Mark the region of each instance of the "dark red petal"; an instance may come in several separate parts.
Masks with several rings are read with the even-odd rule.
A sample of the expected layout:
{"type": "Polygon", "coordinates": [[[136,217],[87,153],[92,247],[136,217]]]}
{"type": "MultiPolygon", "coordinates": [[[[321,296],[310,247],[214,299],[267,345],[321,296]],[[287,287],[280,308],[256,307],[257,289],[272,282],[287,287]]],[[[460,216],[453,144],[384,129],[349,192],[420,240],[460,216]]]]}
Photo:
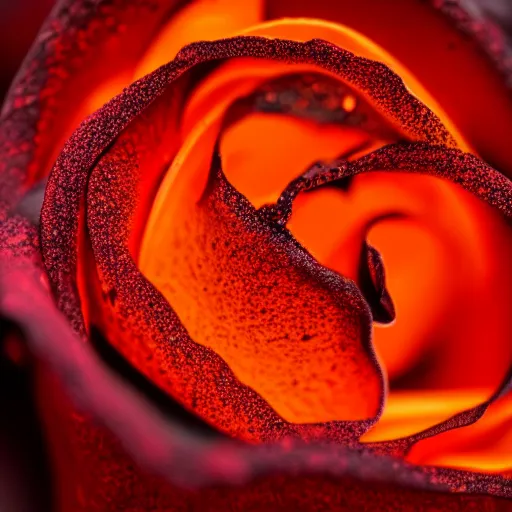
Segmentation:
{"type": "Polygon", "coordinates": [[[383,147],[353,162],[342,160],[330,165],[316,164],[290,183],[280,196],[276,204],[266,207],[276,223],[285,226],[291,215],[293,201],[298,194],[361,173],[379,171],[418,173],[427,174],[452,181],[498,209],[507,218],[512,218],[512,181],[508,178],[475,156],[456,149],[422,143],[398,143],[383,147]]]}
{"type": "Polygon", "coordinates": [[[453,2],[449,0],[430,0],[431,4],[451,20],[458,29],[476,40],[494,63],[496,67],[504,76],[506,83],[510,86],[512,82],[512,67],[510,59],[512,50],[510,37],[507,33],[512,15],[509,5],[499,0],[474,0],[466,5],[462,2],[453,2]]]}
{"type": "Polygon", "coordinates": [[[485,492],[497,496],[512,497],[511,482],[499,477],[451,470],[423,469],[368,454],[333,446],[284,444],[264,447],[248,447],[229,440],[211,440],[183,430],[172,420],[164,418],[127,383],[108,370],[91,350],[90,345],[82,343],[70,330],[66,320],[54,307],[41,283],[32,277],[39,272],[33,261],[19,259],[18,265],[3,273],[0,283],[0,313],[19,324],[26,336],[27,347],[39,358],[40,394],[52,397],[43,413],[56,458],[55,468],[60,479],[56,489],[63,512],[109,510],[113,507],[140,510],[257,510],[356,510],[402,511],[411,510],[505,510],[508,502],[480,495],[485,492]]]}
{"type": "MultiPolygon", "coordinates": [[[[80,105],[98,84],[121,75],[124,70],[134,66],[154,36],[154,32],[163,19],[169,16],[184,2],[177,0],[156,0],[149,2],[122,0],[91,2],[87,0],[60,0],[42,28],[13,83],[2,110],[0,121],[0,205],[11,205],[21,196],[21,187],[30,185],[47,174],[55,156],[55,151],[81,120],[74,118],[80,105]]],[[[126,83],[119,83],[113,92],[119,92],[126,83]]]]}

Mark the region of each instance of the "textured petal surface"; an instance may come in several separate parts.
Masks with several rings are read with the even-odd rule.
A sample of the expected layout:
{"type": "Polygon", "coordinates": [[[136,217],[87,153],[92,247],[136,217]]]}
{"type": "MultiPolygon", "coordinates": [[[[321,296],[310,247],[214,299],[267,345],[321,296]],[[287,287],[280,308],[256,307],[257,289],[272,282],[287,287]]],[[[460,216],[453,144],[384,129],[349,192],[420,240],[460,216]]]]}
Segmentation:
{"type": "Polygon", "coordinates": [[[206,438],[184,430],[174,421],[165,419],[138,393],[101,363],[88,344],[83,344],[70,330],[65,319],[53,306],[44,287],[34,278],[38,273],[34,260],[26,260],[3,274],[0,288],[2,313],[18,323],[25,334],[28,347],[39,360],[39,378],[41,393],[51,395],[52,399],[43,412],[56,458],[54,462],[61,475],[58,488],[60,510],[110,510],[112,505],[155,510],[218,510],[229,503],[233,510],[276,510],[292,506],[299,510],[375,510],[376,500],[380,510],[429,510],[436,507],[445,510],[505,510],[506,502],[478,494],[511,495],[510,483],[498,477],[445,470],[424,470],[367,454],[334,447],[281,445],[257,448],[245,447],[227,440],[206,438]],[[444,494],[449,490],[467,494],[444,494]],[[28,292],[32,300],[25,301],[28,292]]]}
{"type": "MultiPolygon", "coordinates": [[[[279,395],[272,393],[274,386],[296,407],[306,408],[319,397],[326,402],[327,411],[310,409],[313,422],[323,421],[322,414],[333,415],[329,401],[353,385],[351,393],[366,399],[365,409],[354,409],[353,403],[342,399],[335,415],[324,419],[352,419],[355,413],[371,419],[379,410],[382,391],[378,367],[368,346],[371,321],[367,307],[353,284],[321,268],[284,233],[275,233],[259,220],[255,210],[220,177],[209,185],[207,193],[196,207],[183,187],[178,187],[178,200],[171,202],[173,213],[166,211],[164,219],[171,219],[171,226],[157,226],[157,231],[169,233],[171,240],[161,239],[164,245],[151,248],[157,254],[172,254],[168,260],[158,260],[163,279],[170,279],[173,287],[186,290],[178,295],[166,296],[186,326],[191,325],[193,339],[213,348],[214,352],[193,343],[168,305],[128,258],[126,243],[126,220],[130,215],[129,180],[134,164],[120,146],[116,146],[100,163],[91,176],[88,203],[88,223],[96,260],[103,283],[103,296],[116,299],[104,301],[114,309],[107,319],[105,332],[133,364],[202,416],[238,436],[260,439],[276,437],[270,431],[283,428],[277,417],[272,420],[276,425],[270,426],[265,404],[254,402],[254,396],[236,385],[216,353],[226,360],[242,381],[246,381],[273,406],[279,395]],[[314,338],[331,355],[324,359],[308,341],[314,338]],[[257,319],[263,309],[271,317],[262,333],[257,319]],[[266,354],[264,341],[270,335],[275,341],[274,355],[266,354]],[[338,351],[337,360],[347,354],[347,362],[332,370],[333,351],[338,351]],[[348,365],[352,359],[358,361],[347,382],[348,365]],[[306,291],[307,299],[296,305],[297,295],[306,291]],[[290,315],[272,313],[279,306],[290,315]],[[300,369],[301,359],[312,366],[300,369]],[[233,264],[233,252],[237,255],[238,267],[233,264]],[[278,368],[268,367],[270,357],[278,368]],[[190,355],[185,360],[180,354],[184,351],[190,355]],[[341,389],[331,391],[337,381],[341,389]],[[144,288],[148,296],[136,293],[144,288]],[[315,387],[307,389],[315,379],[315,387]]],[[[197,181],[195,169],[185,169],[183,176],[193,184],[197,181]]],[[[348,430],[338,435],[335,428],[326,437],[351,438],[348,430]]]]}
{"type": "MultiPolygon", "coordinates": [[[[313,189],[319,186],[360,173],[379,171],[423,172],[454,181],[501,211],[506,219],[512,218],[512,181],[474,156],[443,147],[426,145],[422,143],[414,144],[397,144],[388,146],[374,152],[352,163],[344,161],[329,166],[316,165],[292,182],[283,193],[274,205],[265,206],[265,213],[280,225],[285,225],[291,215],[293,201],[300,192],[313,189]]],[[[378,443],[371,446],[381,452],[396,455],[406,455],[415,443],[446,431],[471,425],[481,418],[492,403],[499,399],[508,403],[510,399],[509,389],[511,381],[511,373],[509,369],[496,392],[487,400],[476,406],[463,411],[436,425],[411,436],[393,441],[378,443]]],[[[510,418],[505,414],[505,422],[510,418]]]]}
{"type": "MultiPolygon", "coordinates": [[[[339,75],[371,98],[377,108],[403,131],[415,139],[454,144],[450,136],[436,117],[407,92],[400,80],[382,65],[359,58],[330,44],[319,41],[300,43],[252,37],[241,37],[229,40],[191,45],[180,52],[176,60],[135,84],[86,121],[68,142],[49,179],[42,216],[43,255],[59,305],[67,314],[76,330],[84,333],[84,325],[81,318],[76,278],[76,245],[81,220],[80,207],[91,166],[104,149],[134,117],[140,113],[174,81],[174,86],[152,106],[154,112],[159,106],[165,108],[169,101],[177,102],[185,79],[184,72],[194,66],[209,60],[247,56],[305,64],[313,64],[339,75]]],[[[150,307],[149,311],[139,310],[139,314],[147,320],[165,322],[169,312],[167,304],[155,290],[139,274],[126,253],[117,253],[115,261],[116,272],[123,276],[131,265],[131,290],[140,290],[142,294],[136,295],[127,288],[122,298],[130,296],[133,304],[126,310],[133,313],[136,307],[150,307]]],[[[142,197],[136,188],[138,176],[131,174],[131,178],[123,180],[123,201],[116,206],[124,208],[123,217],[144,220],[142,215],[131,216],[136,197],[142,197]]],[[[122,170],[118,164],[125,162],[124,170],[129,173],[135,166],[125,159],[131,151],[124,151],[121,155],[112,153],[113,161],[105,161],[106,180],[114,170],[114,161],[118,172],[122,170]]],[[[167,350],[166,340],[175,337],[176,333],[163,331],[162,342],[145,345],[143,358],[151,360],[151,352],[157,347],[161,350],[167,350]]],[[[376,411],[379,396],[367,411],[356,413],[355,417],[364,417],[376,411]]],[[[115,289],[114,282],[110,282],[104,292],[108,298],[115,289]]],[[[127,242],[128,233],[123,232],[118,235],[120,245],[127,242]]],[[[162,160],[173,157],[172,144],[162,160]]],[[[94,195],[94,201],[105,201],[104,194],[94,195]]],[[[155,332],[161,331],[164,327],[161,323],[155,332]]],[[[158,123],[151,128],[158,133],[158,123]]],[[[250,417],[254,418],[256,412],[253,408],[250,417]]],[[[118,229],[123,228],[119,218],[118,229]]],[[[109,218],[103,211],[104,221],[109,218]]],[[[173,382],[183,383],[182,379],[173,382]]],[[[268,424],[269,418],[262,422],[268,424]]]]}
{"type": "MultiPolygon", "coordinates": [[[[375,103],[379,110],[413,140],[453,145],[453,141],[436,117],[409,95],[400,80],[384,67],[363,61],[324,42],[299,43],[242,38],[229,41],[193,45],[180,53],[177,60],[134,85],[83,124],[66,147],[50,179],[43,215],[43,240],[45,263],[62,315],[52,305],[41,266],[36,230],[23,218],[14,215],[2,227],[2,263],[8,261],[0,281],[0,312],[24,329],[27,345],[36,358],[46,425],[53,446],[57,471],[63,476],[59,494],[62,510],[111,510],[113,506],[131,509],[182,510],[283,510],[374,510],[377,502],[380,510],[506,510],[509,503],[482,494],[511,498],[510,480],[500,476],[432,468],[422,469],[357,450],[287,442],[267,447],[249,447],[227,440],[217,433],[213,439],[186,430],[154,409],[152,402],[104,365],[81,338],[100,324],[129,358],[130,350],[121,342],[127,335],[139,338],[135,364],[155,382],[198,412],[231,434],[251,439],[276,441],[284,437],[343,440],[351,445],[372,421],[299,426],[286,422],[212,351],[193,342],[161,294],[137,270],[136,259],[144,224],[161,177],[178,148],[176,124],[187,81],[201,76],[200,64],[212,60],[246,56],[317,65],[341,76],[375,103]],[[157,121],[153,132],[139,141],[135,116],[157,121]],[[169,339],[179,347],[172,359],[167,351],[169,339]],[[103,308],[87,305],[86,297],[97,297],[103,308]],[[156,333],[149,344],[145,338],[147,325],[156,333]],[[241,423],[224,422],[226,410],[241,423]],[[172,115],[166,120],[157,116],[160,107],[172,115]],[[92,241],[84,237],[88,220],[92,241]],[[200,486],[200,490],[183,490],[184,486],[200,486]],[[154,361],[169,359],[163,367],[154,361]]],[[[121,75],[142,51],[153,30],[175,7],[162,2],[100,2],[100,18],[111,22],[95,26],[94,3],[78,2],[72,9],[66,1],[34,50],[35,63],[46,62],[39,74],[29,59],[4,110],[2,132],[2,207],[18,199],[23,181],[27,186],[46,174],[57,149],[45,135],[57,112],[74,103],[79,84],[107,76],[114,61],[121,75]],[[70,53],[77,56],[71,68],[64,65],[70,53]],[[130,37],[141,26],[140,38],[130,37]]],[[[301,255],[295,267],[296,275],[308,277],[306,285],[315,288],[309,277],[323,273],[324,287],[317,296],[347,291],[367,325],[369,316],[351,282],[324,271],[274,220],[283,218],[283,200],[273,212],[259,216],[217,171],[200,203],[189,211],[197,227],[205,229],[201,239],[188,242],[193,256],[202,247],[217,260],[205,272],[214,285],[230,271],[246,284],[225,307],[231,316],[246,308],[254,294],[244,265],[230,265],[220,239],[210,239],[212,227],[244,254],[240,226],[253,229],[251,242],[282,241],[294,256],[301,255]],[[227,223],[212,224],[205,212],[215,212],[227,223]]],[[[470,155],[425,145],[391,147],[360,161],[352,170],[356,173],[378,169],[427,172],[450,178],[486,200],[510,219],[511,183],[470,155]]],[[[508,379],[491,399],[415,436],[370,446],[378,453],[407,454],[421,463],[421,448],[427,451],[433,435],[459,427],[469,445],[478,445],[478,431],[465,435],[480,417],[487,418],[507,399],[508,379]]],[[[374,403],[353,417],[373,415],[381,410],[380,379],[367,334],[362,336],[362,349],[355,353],[370,376],[353,386],[373,391],[374,403]]],[[[80,119],[122,86],[123,80],[105,84],[89,104],[86,97],[76,112],[80,119]]],[[[384,275],[375,271],[381,260],[372,252],[369,277],[373,284],[381,282],[384,275]]],[[[57,128],[64,138],[75,125],[76,120],[58,116],[57,128]]],[[[282,262],[289,263],[289,256],[271,247],[280,263],[269,271],[283,273],[282,262]]],[[[286,276],[284,291],[296,293],[301,281],[286,276]]],[[[248,310],[266,314],[275,306],[254,302],[248,310]]],[[[497,427],[505,429],[509,418],[506,406],[497,427]]],[[[211,331],[217,334],[224,318],[217,314],[211,331]]],[[[335,302],[330,313],[348,310],[335,302]]],[[[192,257],[191,271],[202,270],[192,257]]],[[[360,329],[351,312],[345,317],[360,329]]],[[[306,322],[303,329],[309,338],[311,324],[306,322]]],[[[193,296],[201,298],[201,290],[192,288],[193,296]]],[[[250,319],[239,331],[251,330],[250,319]]],[[[426,464],[443,462],[434,457],[426,464]]],[[[307,313],[312,304],[301,304],[307,313]]],[[[184,286],[194,282],[190,274],[184,286]]]]}
{"type": "MultiPolygon", "coordinates": [[[[76,293],[72,274],[76,256],[73,249],[73,234],[78,227],[78,207],[89,166],[102,149],[133,115],[141,111],[166,84],[166,80],[173,80],[192,64],[216,57],[249,55],[263,57],[280,58],[279,51],[286,59],[293,53],[295,62],[311,62],[329,68],[333,65],[339,68],[343,52],[330,45],[321,42],[297,43],[274,41],[257,38],[239,38],[223,42],[198,44],[185,49],[171,65],[163,68],[151,76],[151,81],[145,79],[135,85],[86,122],[70,141],[62,159],[58,163],[50,180],[43,215],[43,233],[44,251],[51,278],[56,286],[62,307],[69,307],[73,312],[76,325],[80,329],[80,318],[76,316],[77,309],[72,307],[76,293]],[[89,151],[77,150],[79,140],[88,141],[89,151]],[[93,136],[100,130],[101,136],[93,136]],[[302,56],[297,55],[300,51],[305,52],[302,56]]],[[[415,137],[444,142],[449,139],[438,122],[428,111],[423,111],[389,75],[391,91],[374,90],[375,83],[360,82],[357,74],[359,66],[367,63],[345,53],[345,57],[358,66],[351,68],[346,78],[358,87],[362,87],[374,100],[384,114],[390,115],[389,102],[399,101],[402,106],[409,105],[415,113],[408,117],[407,108],[401,110],[401,128],[415,137]],[[417,121],[419,111],[426,121],[419,127],[417,121]],[[430,128],[426,134],[424,126],[430,128]]],[[[450,167],[448,162],[448,170],[457,182],[462,175],[462,182],[471,190],[487,198],[489,202],[503,211],[510,207],[510,182],[504,178],[500,179],[490,189],[482,174],[476,176],[477,180],[464,180],[465,174],[458,175],[460,167],[450,167]]],[[[393,151],[379,153],[383,167],[399,170],[412,161],[408,158],[397,158],[393,151]]],[[[436,153],[430,149],[431,158],[421,162],[422,169],[432,168],[436,153]]],[[[136,303],[155,306],[158,296],[148,288],[145,293],[151,293],[155,300],[144,300],[136,303]]],[[[126,215],[135,196],[126,195],[124,205],[126,215]]],[[[126,251],[124,256],[115,260],[120,269],[123,261],[132,266],[126,251]]],[[[452,158],[461,158],[460,153],[454,153],[452,158]]],[[[405,156],[419,156],[404,152],[405,156]]],[[[111,290],[104,290],[107,297],[111,290]]],[[[386,74],[384,68],[376,66],[386,74]]],[[[149,311],[145,318],[151,318],[149,311]]]]}

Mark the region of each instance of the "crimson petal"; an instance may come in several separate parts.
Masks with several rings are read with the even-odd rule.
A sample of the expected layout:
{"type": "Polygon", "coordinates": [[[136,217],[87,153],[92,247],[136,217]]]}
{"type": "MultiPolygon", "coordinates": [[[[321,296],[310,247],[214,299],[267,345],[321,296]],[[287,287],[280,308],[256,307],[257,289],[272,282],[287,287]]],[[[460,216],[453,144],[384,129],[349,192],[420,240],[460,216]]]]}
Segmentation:
{"type": "MultiPolygon", "coordinates": [[[[402,131],[412,138],[440,143],[455,144],[439,120],[417,100],[410,95],[399,78],[383,65],[357,57],[326,42],[314,40],[304,43],[255,37],[238,37],[232,39],[206,43],[197,43],[184,48],[174,61],[137,82],[83,123],[66,145],[49,178],[41,218],[42,250],[46,268],[60,308],[66,313],[77,332],[85,333],[77,284],[77,243],[81,219],[80,208],[90,170],[105,149],[134,118],[139,115],[151,104],[153,115],[157,107],[179,101],[185,84],[184,73],[204,62],[244,56],[249,56],[289,62],[314,64],[338,74],[369,97],[381,112],[402,131]]],[[[160,297],[140,282],[141,298],[138,305],[162,305],[160,297]]],[[[166,157],[170,160],[174,155],[172,142],[166,157]]],[[[133,217],[140,223],[145,219],[138,211],[133,217]]],[[[128,261],[126,255],[115,263],[119,265],[128,261]]],[[[358,430],[352,435],[357,437],[362,431],[358,430]]],[[[127,159],[121,156],[120,165],[127,159]]],[[[153,176],[153,187],[158,176],[153,176]]],[[[135,180],[133,175],[126,182],[135,180]]],[[[133,202],[134,195],[128,200],[133,202]]],[[[153,316],[158,317],[155,310],[153,316]]]]}
{"type": "MultiPolygon", "coordinates": [[[[3,274],[0,284],[0,312],[18,323],[25,333],[27,345],[40,361],[40,365],[53,381],[54,403],[59,415],[53,419],[61,423],[59,443],[77,461],[73,466],[65,468],[62,484],[70,486],[61,500],[65,510],[107,510],[113,503],[127,507],[186,510],[218,510],[229,505],[234,510],[280,510],[284,507],[307,511],[321,503],[333,510],[356,510],[360,507],[371,507],[377,501],[381,510],[430,510],[434,508],[454,510],[503,510],[507,502],[478,495],[484,493],[507,497],[512,496],[511,482],[499,477],[458,471],[421,468],[339,447],[315,445],[304,446],[278,445],[263,447],[244,447],[230,440],[211,441],[182,430],[170,419],[163,418],[139,394],[101,363],[88,344],[83,344],[69,328],[66,320],[54,307],[40,281],[33,278],[39,274],[35,258],[19,259],[19,264],[3,274]],[[233,487],[206,487],[213,484],[228,484],[233,487]],[[457,493],[467,494],[446,494],[447,490],[457,493]],[[33,300],[25,301],[28,293],[33,300]]],[[[14,243],[0,247],[2,251],[16,251],[14,243]]]]}

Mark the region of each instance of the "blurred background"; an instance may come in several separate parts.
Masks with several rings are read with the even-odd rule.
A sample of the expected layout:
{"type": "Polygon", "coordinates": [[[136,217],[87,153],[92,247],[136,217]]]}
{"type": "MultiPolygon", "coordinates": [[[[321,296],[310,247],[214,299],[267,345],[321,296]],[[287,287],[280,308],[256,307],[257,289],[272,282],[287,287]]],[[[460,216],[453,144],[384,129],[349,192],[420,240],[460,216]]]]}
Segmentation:
{"type": "Polygon", "coordinates": [[[12,79],[22,61],[46,16],[56,0],[0,0],[0,102],[1,104],[12,79]]]}
{"type": "MultiPolygon", "coordinates": [[[[0,66],[0,105],[3,100],[12,79],[35,37],[41,25],[57,0],[0,0],[0,66]]],[[[458,0],[471,12],[478,18],[486,18],[491,20],[502,29],[509,42],[512,38],[512,0],[458,0]]],[[[357,0],[343,0],[348,2],[357,0]]],[[[423,0],[410,0],[414,2],[423,0]]]]}

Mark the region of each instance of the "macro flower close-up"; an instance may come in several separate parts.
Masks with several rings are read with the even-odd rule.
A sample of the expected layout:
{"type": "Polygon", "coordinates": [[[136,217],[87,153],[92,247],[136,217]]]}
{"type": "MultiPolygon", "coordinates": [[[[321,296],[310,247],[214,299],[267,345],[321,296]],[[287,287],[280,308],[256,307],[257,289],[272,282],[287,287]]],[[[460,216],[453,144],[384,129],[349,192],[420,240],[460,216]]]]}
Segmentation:
{"type": "Polygon", "coordinates": [[[504,0],[75,0],[21,0],[0,6],[3,48],[0,83],[0,269],[0,510],[11,512],[197,512],[338,511],[359,512],[512,511],[512,19],[512,4],[504,0]]]}

